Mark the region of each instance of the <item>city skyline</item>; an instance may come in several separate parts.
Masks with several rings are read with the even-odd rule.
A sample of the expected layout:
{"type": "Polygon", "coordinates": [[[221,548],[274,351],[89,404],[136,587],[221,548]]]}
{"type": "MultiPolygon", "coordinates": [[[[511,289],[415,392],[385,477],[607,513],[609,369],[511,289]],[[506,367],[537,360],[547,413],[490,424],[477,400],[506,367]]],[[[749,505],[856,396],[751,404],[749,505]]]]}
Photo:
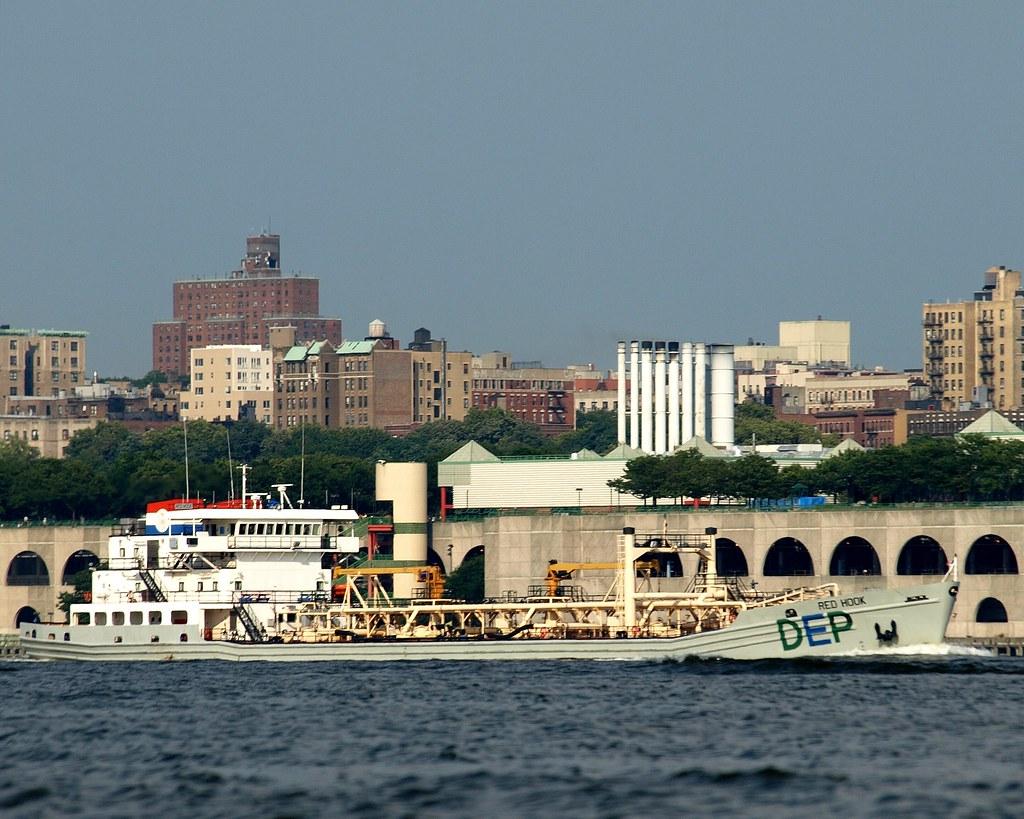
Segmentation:
{"type": "Polygon", "coordinates": [[[742,344],[750,337],[771,343],[778,320],[824,317],[851,321],[856,366],[921,367],[921,304],[964,298],[992,265],[1024,266],[1020,205],[1002,193],[1019,173],[1023,10],[992,4],[946,7],[786,3],[768,8],[695,4],[466,6],[437,7],[311,4],[298,13],[269,3],[155,8],[116,3],[96,8],[28,5],[5,7],[0,43],[6,165],[0,195],[8,269],[1,322],[25,328],[75,328],[89,331],[89,369],[105,375],[141,375],[149,369],[151,325],[168,317],[174,280],[223,275],[235,267],[244,235],[268,228],[282,235],[283,270],[320,278],[322,315],[339,315],[347,338],[361,338],[371,319],[382,318],[404,343],[423,325],[460,350],[508,350],[516,360],[612,365],[618,339],[684,337],[742,344]]]}

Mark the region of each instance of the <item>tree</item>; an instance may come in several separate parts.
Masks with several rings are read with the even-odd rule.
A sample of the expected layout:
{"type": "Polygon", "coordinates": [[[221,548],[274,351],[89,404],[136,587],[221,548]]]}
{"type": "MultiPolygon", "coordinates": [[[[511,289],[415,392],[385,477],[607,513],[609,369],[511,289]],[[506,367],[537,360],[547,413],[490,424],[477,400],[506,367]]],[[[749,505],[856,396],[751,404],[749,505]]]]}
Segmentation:
{"type": "Polygon", "coordinates": [[[557,452],[566,454],[578,451],[585,448],[600,453],[606,452],[615,446],[617,437],[617,414],[609,410],[595,410],[587,413],[578,412],[576,416],[576,429],[556,437],[551,443],[552,448],[557,452]]]}
{"type": "Polygon", "coordinates": [[[470,602],[479,602],[483,600],[485,592],[485,556],[481,554],[475,554],[465,559],[458,569],[452,572],[448,577],[445,584],[445,594],[449,597],[470,602]]]}
{"type": "Polygon", "coordinates": [[[727,472],[729,482],[728,495],[737,498],[751,499],[762,498],[777,498],[781,494],[778,468],[772,460],[753,454],[748,454],[727,464],[727,472]]]}
{"type": "Polygon", "coordinates": [[[666,458],[660,456],[648,455],[629,460],[622,476],[607,482],[611,488],[622,493],[631,494],[646,501],[651,498],[656,507],[658,497],[669,497],[673,496],[666,490],[667,481],[666,458]]]}

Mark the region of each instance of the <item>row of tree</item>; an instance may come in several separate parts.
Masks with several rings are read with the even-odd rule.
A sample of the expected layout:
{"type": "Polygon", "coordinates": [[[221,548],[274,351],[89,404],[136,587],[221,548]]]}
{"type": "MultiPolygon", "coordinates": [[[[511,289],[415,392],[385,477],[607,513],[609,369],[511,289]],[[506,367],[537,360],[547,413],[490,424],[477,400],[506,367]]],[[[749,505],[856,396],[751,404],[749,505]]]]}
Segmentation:
{"type": "Polygon", "coordinates": [[[845,453],[825,460],[812,469],[791,465],[778,470],[771,460],[752,454],[735,460],[705,457],[690,449],[668,456],[644,456],[630,461],[622,478],[610,482],[611,487],[647,500],[694,498],[777,499],[821,493],[849,502],[967,502],[1024,500],[1024,441],[987,439],[981,436],[962,436],[953,438],[914,438],[904,446],[845,453]]]}
{"type": "Polygon", "coordinates": [[[240,490],[237,465],[250,464],[249,489],[265,491],[275,482],[293,483],[292,500],[303,494],[307,504],[349,504],[366,513],[374,510],[374,465],[377,460],[438,462],[472,439],[499,455],[537,455],[568,454],[585,447],[603,452],[615,446],[615,415],[607,411],[581,414],[577,430],[555,438],[544,437],[536,425],[525,423],[504,410],[471,410],[464,422],[446,421],[431,423],[400,439],[375,428],[332,430],[310,425],[279,431],[257,423],[212,424],[198,421],[139,434],[118,423],[104,423],[74,435],[62,460],[42,458],[22,440],[0,442],[0,520],[109,519],[139,515],[148,501],[185,495],[221,500],[240,490]]]}

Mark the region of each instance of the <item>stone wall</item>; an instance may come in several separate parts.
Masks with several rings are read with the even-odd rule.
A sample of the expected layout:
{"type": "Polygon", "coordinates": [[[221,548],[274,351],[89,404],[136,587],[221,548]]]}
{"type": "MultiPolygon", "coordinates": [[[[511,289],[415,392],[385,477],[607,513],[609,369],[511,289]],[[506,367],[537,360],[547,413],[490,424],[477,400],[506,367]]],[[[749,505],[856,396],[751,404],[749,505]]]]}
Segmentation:
{"type": "MultiPolygon", "coordinates": [[[[897,564],[903,546],[914,537],[927,536],[937,541],[949,559],[959,558],[961,590],[948,633],[949,637],[1024,637],[1024,577],[1020,574],[965,574],[966,559],[977,539],[989,534],[1003,538],[1013,551],[1019,568],[1024,571],[1024,505],[961,508],[943,507],[881,509],[870,507],[781,512],[715,511],[624,512],[575,515],[494,516],[470,522],[434,522],[432,534],[434,550],[447,561],[447,547],[451,545],[451,564],[457,567],[471,548],[483,545],[486,556],[486,595],[497,596],[508,590],[523,594],[528,586],[542,582],[549,558],[564,561],[615,561],[617,536],[626,525],[636,528],[638,538],[663,531],[699,534],[708,526],[718,527],[718,537],[732,539],[743,553],[750,571],[746,581],[766,590],[836,581],[844,593],[877,586],[897,588],[934,580],[935,576],[897,575],[897,564]],[[847,537],[861,537],[875,547],[882,576],[830,576],[828,572],[835,548],[847,537]],[[774,542],[789,536],[802,542],[813,560],[813,576],[764,576],[765,559],[774,542]],[[978,605],[987,597],[995,597],[1006,607],[1009,623],[976,623],[978,605]]],[[[591,570],[573,581],[591,593],[604,592],[611,573],[591,570]]],[[[696,557],[685,558],[683,580],[657,579],[664,591],[684,586],[696,567],[696,557]]]]}

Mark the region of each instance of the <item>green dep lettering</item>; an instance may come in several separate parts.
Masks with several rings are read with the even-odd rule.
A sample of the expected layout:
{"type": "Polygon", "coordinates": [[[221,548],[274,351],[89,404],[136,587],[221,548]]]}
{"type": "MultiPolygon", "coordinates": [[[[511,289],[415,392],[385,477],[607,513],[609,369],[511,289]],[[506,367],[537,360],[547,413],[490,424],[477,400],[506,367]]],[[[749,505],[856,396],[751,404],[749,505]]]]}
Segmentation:
{"type": "Polygon", "coordinates": [[[840,634],[853,628],[853,618],[844,611],[831,611],[827,615],[820,612],[804,615],[798,622],[788,619],[778,619],[777,624],[780,641],[785,651],[796,649],[806,640],[808,646],[822,646],[840,642],[840,634]]]}

